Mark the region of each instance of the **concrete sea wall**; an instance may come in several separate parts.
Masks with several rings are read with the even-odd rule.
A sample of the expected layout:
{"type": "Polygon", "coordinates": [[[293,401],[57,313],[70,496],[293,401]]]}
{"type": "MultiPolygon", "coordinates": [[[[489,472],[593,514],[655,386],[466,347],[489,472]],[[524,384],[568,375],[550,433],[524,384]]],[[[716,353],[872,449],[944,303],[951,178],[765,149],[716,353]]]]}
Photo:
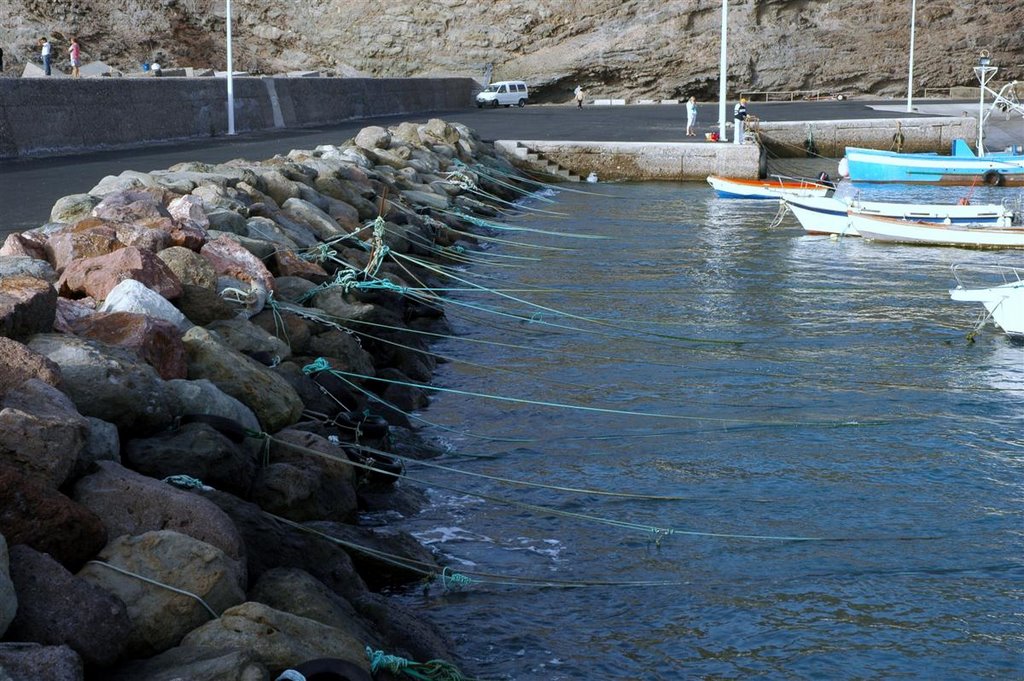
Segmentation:
{"type": "MultiPolygon", "coordinates": [[[[223,135],[228,127],[226,83],[224,78],[55,79],[0,79],[0,159],[66,154],[95,149],[129,147],[148,143],[223,135]]],[[[359,78],[262,78],[240,77],[233,80],[235,132],[319,126],[375,115],[418,114],[465,108],[479,86],[470,78],[407,78],[381,79],[359,78]]]]}

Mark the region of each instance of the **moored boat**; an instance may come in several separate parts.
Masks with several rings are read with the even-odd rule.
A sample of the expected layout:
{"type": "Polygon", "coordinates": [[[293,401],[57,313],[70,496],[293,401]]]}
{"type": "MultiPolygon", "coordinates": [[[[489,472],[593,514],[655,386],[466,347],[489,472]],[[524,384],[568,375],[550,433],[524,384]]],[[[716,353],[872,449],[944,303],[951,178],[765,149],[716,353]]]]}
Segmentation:
{"type": "Polygon", "coordinates": [[[858,212],[852,208],[848,212],[852,228],[866,239],[880,242],[977,248],[1024,248],[1024,226],[999,226],[991,224],[950,224],[881,216],[858,212]]]}
{"type": "Polygon", "coordinates": [[[907,183],[949,185],[972,185],[980,183],[996,186],[1024,186],[1024,148],[1012,147],[1003,152],[977,155],[962,138],[953,141],[951,155],[941,155],[933,152],[919,153],[903,153],[894,151],[847,147],[841,167],[852,182],[884,183],[907,183]]]}
{"type": "Polygon", "coordinates": [[[755,179],[737,178],[709,175],[707,181],[721,198],[757,199],[778,199],[783,196],[826,196],[835,188],[831,182],[809,179],[776,177],[764,179],[755,179]]]}
{"type": "Polygon", "coordinates": [[[852,226],[848,213],[851,209],[863,214],[899,218],[910,220],[959,224],[988,224],[994,226],[1011,226],[1015,212],[1003,204],[927,204],[863,201],[858,199],[829,197],[801,197],[785,196],[779,201],[794,214],[806,232],[814,234],[835,234],[849,236],[860,235],[852,226]]]}
{"type": "MultiPolygon", "coordinates": [[[[953,272],[958,285],[949,291],[952,300],[964,302],[977,302],[982,304],[989,313],[982,324],[989,318],[1012,339],[1020,341],[1024,339],[1024,282],[1021,269],[1007,266],[992,266],[983,268],[983,272],[996,278],[997,282],[988,287],[970,288],[964,283],[962,265],[953,265],[953,272]]],[[[973,268],[975,275],[980,268],[973,268]]]]}

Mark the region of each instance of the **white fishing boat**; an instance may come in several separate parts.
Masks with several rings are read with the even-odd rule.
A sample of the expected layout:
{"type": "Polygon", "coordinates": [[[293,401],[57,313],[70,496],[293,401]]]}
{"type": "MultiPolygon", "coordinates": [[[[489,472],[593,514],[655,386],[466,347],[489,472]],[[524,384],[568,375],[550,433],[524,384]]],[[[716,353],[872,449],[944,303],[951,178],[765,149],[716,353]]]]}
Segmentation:
{"type": "Polygon", "coordinates": [[[878,242],[976,248],[1024,248],[1024,226],[1002,227],[990,224],[951,224],[887,217],[858,212],[852,208],[848,212],[852,228],[864,238],[878,242]]]}
{"type": "Polygon", "coordinates": [[[1021,269],[1005,266],[971,267],[972,279],[980,273],[994,280],[990,285],[970,289],[964,282],[964,272],[961,265],[953,265],[953,272],[958,285],[949,291],[952,300],[956,301],[981,303],[989,314],[978,324],[979,329],[989,318],[1012,339],[1024,342],[1024,282],[1021,269]]]}
{"type": "Polygon", "coordinates": [[[721,198],[752,199],[778,199],[784,196],[825,196],[834,190],[834,184],[825,181],[777,176],[764,179],[735,178],[715,175],[707,176],[707,181],[721,198]]]}
{"type": "Polygon", "coordinates": [[[1005,205],[993,204],[928,204],[863,201],[855,198],[817,197],[801,197],[785,196],[780,199],[781,204],[793,213],[805,231],[812,234],[835,234],[849,236],[860,235],[851,224],[848,212],[854,210],[863,214],[930,222],[941,222],[953,224],[988,224],[994,226],[1011,226],[1015,211],[1005,205]]]}

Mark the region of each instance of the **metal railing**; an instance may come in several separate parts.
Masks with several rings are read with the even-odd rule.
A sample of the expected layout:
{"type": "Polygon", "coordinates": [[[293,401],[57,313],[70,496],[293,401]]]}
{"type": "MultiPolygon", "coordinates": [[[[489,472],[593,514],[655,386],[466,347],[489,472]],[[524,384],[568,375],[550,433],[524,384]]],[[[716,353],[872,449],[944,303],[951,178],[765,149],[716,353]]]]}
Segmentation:
{"type": "Polygon", "coordinates": [[[819,90],[792,90],[790,91],[763,91],[741,92],[741,97],[753,101],[785,101],[808,100],[818,100],[822,98],[822,92],[819,90]]]}

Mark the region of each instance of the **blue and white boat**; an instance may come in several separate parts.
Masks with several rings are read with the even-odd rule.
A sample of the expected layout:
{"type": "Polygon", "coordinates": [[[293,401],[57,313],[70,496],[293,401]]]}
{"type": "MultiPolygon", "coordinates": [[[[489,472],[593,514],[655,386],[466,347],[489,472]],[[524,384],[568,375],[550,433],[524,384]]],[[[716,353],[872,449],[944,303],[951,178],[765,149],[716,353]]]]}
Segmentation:
{"type": "Polygon", "coordinates": [[[840,165],[840,173],[845,172],[852,182],[909,183],[945,185],[970,185],[982,183],[994,186],[1024,186],[1024,148],[1016,146],[1003,151],[978,156],[963,139],[955,139],[949,156],[932,152],[922,153],[908,153],[852,147],[847,147],[845,155],[840,165]]]}

